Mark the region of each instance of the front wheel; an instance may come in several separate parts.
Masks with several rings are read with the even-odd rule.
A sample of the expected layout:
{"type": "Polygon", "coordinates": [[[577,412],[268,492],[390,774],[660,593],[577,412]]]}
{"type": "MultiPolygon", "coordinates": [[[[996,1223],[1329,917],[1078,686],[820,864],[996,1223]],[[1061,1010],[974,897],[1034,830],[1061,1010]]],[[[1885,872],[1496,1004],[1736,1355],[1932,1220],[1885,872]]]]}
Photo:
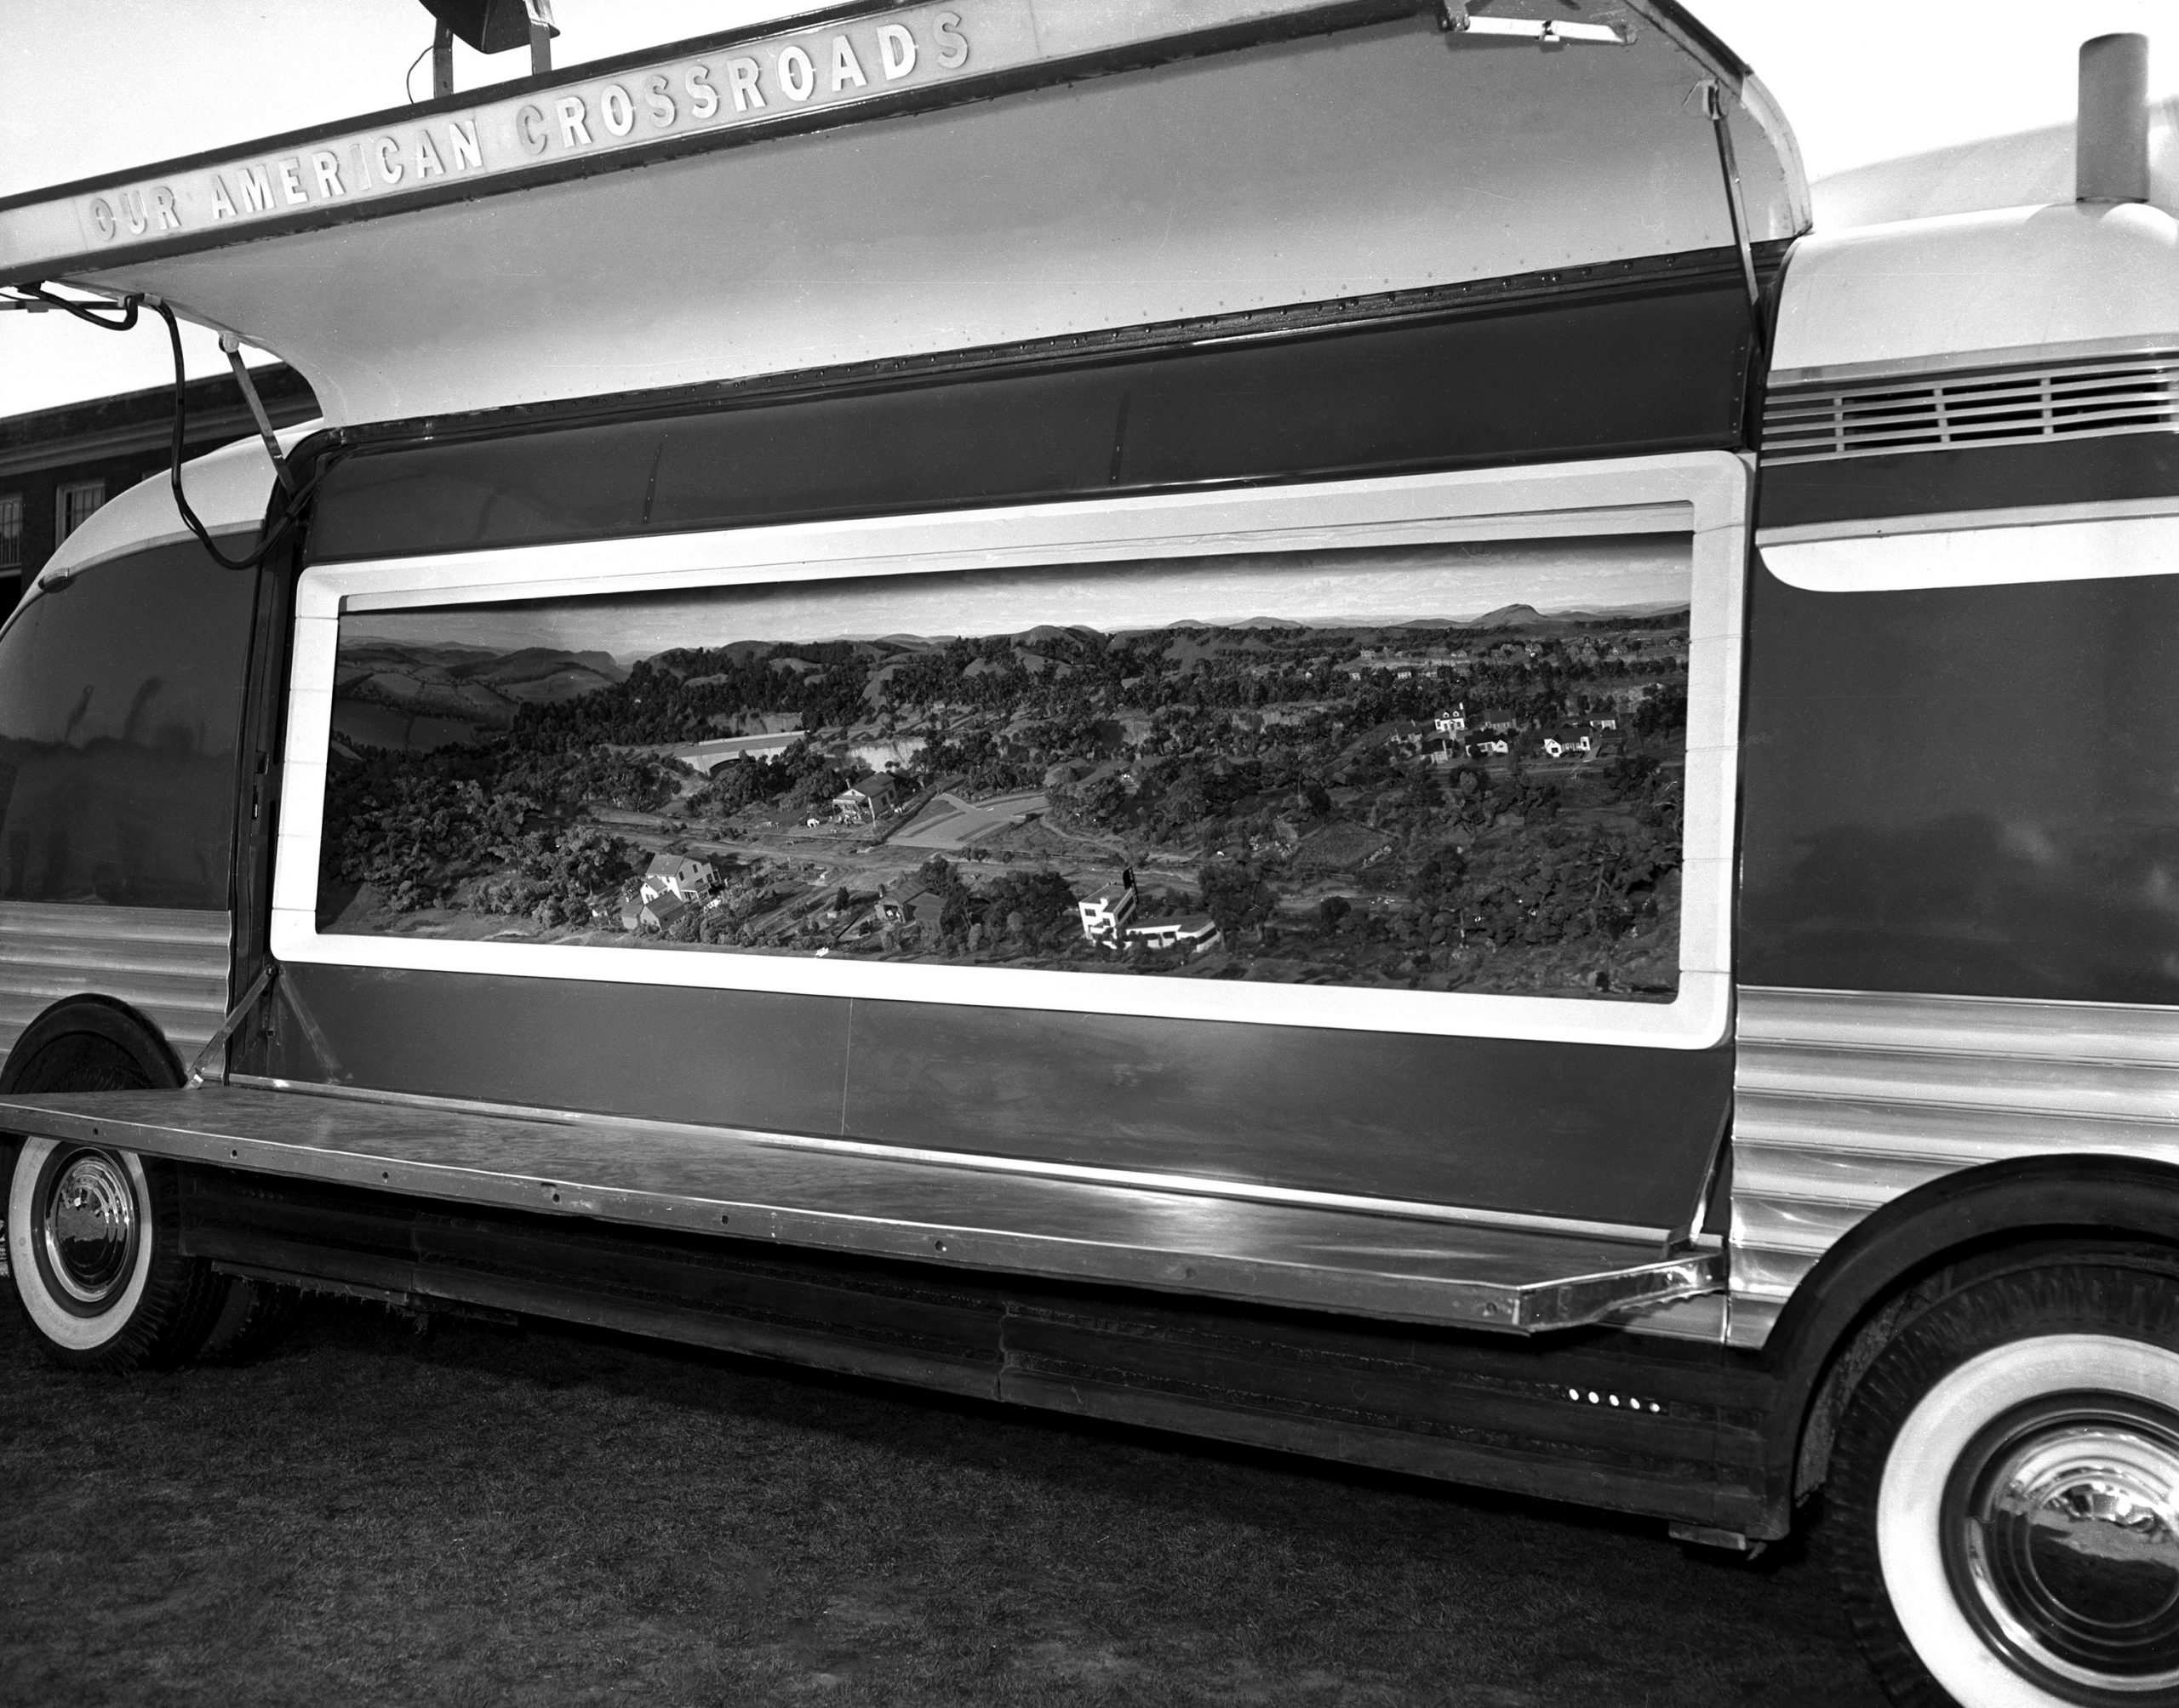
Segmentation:
{"type": "Polygon", "coordinates": [[[1896,1701],[1919,1708],[2173,1708],[2179,1704],[2179,1268],[2168,1254],[2133,1253],[1948,1272],[1919,1294],[1922,1303],[1862,1378],[1839,1432],[1833,1481],[1842,1586],[1866,1654],[1896,1701]]]}
{"type": "Polygon", "coordinates": [[[45,1139],[29,1139],[18,1146],[9,1185],[7,1221],[9,1266],[19,1301],[48,1353],[62,1364],[95,1368],[169,1368],[186,1361],[201,1345],[221,1302],[220,1282],[204,1264],[180,1254],[177,1192],[170,1168],[124,1151],[45,1139]]]}

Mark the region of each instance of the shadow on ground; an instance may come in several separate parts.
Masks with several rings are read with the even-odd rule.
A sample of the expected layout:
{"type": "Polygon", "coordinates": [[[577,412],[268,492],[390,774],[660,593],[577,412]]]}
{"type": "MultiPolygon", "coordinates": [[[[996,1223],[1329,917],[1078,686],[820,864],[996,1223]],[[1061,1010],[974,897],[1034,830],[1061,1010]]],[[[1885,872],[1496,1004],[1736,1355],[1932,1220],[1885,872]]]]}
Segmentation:
{"type": "Polygon", "coordinates": [[[102,1379],[54,1370],[39,1358],[11,1302],[0,1307],[0,1701],[10,1704],[901,1704],[1690,1705],[1879,1708],[1820,1567],[1797,1557],[1751,1568],[1682,1552],[1655,1525],[792,1372],[600,1334],[453,1325],[425,1340],[374,1307],[323,1305],[282,1352],[253,1368],[102,1379]]]}

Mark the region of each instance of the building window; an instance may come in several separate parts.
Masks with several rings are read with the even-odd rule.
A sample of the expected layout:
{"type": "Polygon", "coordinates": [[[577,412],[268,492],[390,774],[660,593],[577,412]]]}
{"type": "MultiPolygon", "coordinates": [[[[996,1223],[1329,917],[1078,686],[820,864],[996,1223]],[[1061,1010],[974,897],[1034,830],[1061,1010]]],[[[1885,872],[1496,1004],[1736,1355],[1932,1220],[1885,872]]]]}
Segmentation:
{"type": "Polygon", "coordinates": [[[20,494],[0,494],[0,574],[20,574],[23,565],[23,499],[20,494]]]}
{"type": "Polygon", "coordinates": [[[59,487],[56,497],[56,541],[66,540],[106,501],[106,483],[101,480],[66,484],[59,487]]]}

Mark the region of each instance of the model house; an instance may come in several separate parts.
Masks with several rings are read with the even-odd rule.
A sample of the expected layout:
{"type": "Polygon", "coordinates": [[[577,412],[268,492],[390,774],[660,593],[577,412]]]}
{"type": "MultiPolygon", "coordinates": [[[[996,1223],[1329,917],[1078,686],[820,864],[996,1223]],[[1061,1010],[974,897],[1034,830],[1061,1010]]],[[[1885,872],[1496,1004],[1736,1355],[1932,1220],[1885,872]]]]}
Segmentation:
{"type": "Polygon", "coordinates": [[[944,896],[914,880],[906,880],[888,888],[880,894],[876,910],[881,923],[892,926],[926,924],[936,930],[943,911],[944,896]]]}
{"type": "Polygon", "coordinates": [[[640,909],[638,923],[663,931],[686,917],[691,911],[691,904],[678,895],[668,892],[646,900],[640,909]]]}
{"type": "Polygon", "coordinates": [[[1214,919],[1209,915],[1192,915],[1175,918],[1149,921],[1124,927],[1122,935],[1123,945],[1130,949],[1158,950],[1183,948],[1192,956],[1206,953],[1223,946],[1222,933],[1214,919]]]}
{"type": "Polygon", "coordinates": [[[844,821],[872,823],[895,806],[898,780],[891,773],[876,772],[863,777],[832,799],[832,803],[844,821]]]}
{"type": "Polygon", "coordinates": [[[1090,941],[1117,945],[1122,933],[1135,912],[1138,899],[1131,871],[1123,873],[1121,879],[1104,887],[1078,903],[1084,934],[1090,941]]]}
{"type": "Polygon", "coordinates": [[[641,883],[641,898],[645,904],[668,895],[686,901],[701,901],[710,895],[716,885],[716,871],[711,862],[661,852],[652,860],[641,883]]]}

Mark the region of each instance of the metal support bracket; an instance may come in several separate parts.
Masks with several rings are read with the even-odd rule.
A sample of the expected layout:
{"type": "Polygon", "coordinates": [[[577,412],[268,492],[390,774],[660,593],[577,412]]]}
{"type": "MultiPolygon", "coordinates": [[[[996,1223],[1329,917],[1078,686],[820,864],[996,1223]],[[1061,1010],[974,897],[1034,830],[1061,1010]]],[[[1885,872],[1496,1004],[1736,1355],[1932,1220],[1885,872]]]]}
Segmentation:
{"type": "Polygon", "coordinates": [[[219,343],[227,359],[249,410],[255,420],[283,488],[292,494],[297,484],[280,448],[274,428],[240,353],[239,341],[232,333],[221,333],[219,343]]]}
{"type": "Polygon", "coordinates": [[[1503,19],[1473,16],[1468,9],[1472,0],[1438,0],[1439,29],[1450,33],[1532,40],[1546,49],[1575,42],[1627,45],[1631,40],[1631,31],[1624,33],[1610,26],[1564,20],[1503,19]]]}
{"type": "Polygon", "coordinates": [[[1710,78],[1696,87],[1701,112],[1712,124],[1726,191],[1730,220],[1751,309],[1760,309],[1761,289],[1753,260],[1742,185],[1729,125],[1726,93],[1719,83],[1710,78]]]}
{"type": "Polygon", "coordinates": [[[203,1087],[215,1071],[218,1084],[225,1085],[229,1082],[225,1048],[232,1036],[277,981],[280,969],[278,963],[270,963],[259,974],[192,1062],[186,1078],[191,1088],[203,1087]]]}

